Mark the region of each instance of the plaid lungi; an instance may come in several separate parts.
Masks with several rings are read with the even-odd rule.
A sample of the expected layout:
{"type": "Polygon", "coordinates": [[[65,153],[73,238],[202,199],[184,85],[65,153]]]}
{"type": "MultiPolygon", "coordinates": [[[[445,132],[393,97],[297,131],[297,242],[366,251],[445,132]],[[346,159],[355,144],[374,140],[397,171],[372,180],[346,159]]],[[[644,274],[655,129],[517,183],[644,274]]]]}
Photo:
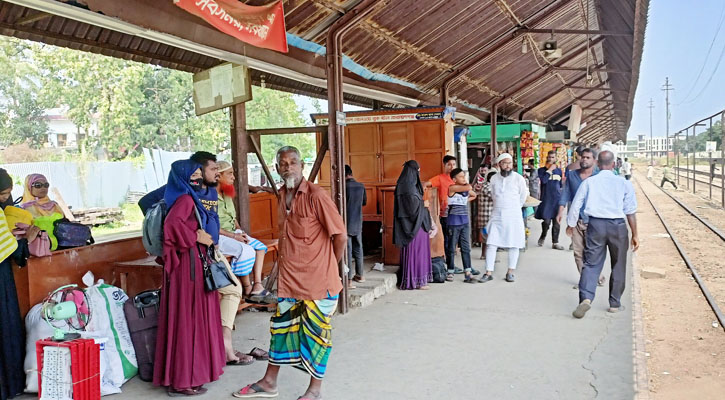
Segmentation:
{"type": "Polygon", "coordinates": [[[269,355],[269,362],[273,365],[300,365],[316,379],[323,379],[332,347],[330,322],[336,308],[338,296],[320,300],[303,300],[280,298],[275,315],[271,319],[271,339],[269,355]]]}

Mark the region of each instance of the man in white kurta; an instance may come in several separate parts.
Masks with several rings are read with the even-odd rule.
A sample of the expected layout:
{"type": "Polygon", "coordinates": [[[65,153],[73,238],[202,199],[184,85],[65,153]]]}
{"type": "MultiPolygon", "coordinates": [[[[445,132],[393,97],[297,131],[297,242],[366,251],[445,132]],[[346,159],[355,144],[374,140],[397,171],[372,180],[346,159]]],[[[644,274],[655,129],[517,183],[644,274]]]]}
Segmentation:
{"type": "Polygon", "coordinates": [[[500,172],[491,178],[491,188],[493,199],[493,211],[487,228],[488,232],[486,254],[486,273],[478,280],[484,283],[493,279],[491,275],[494,270],[497,248],[507,248],[509,263],[506,279],[509,282],[514,282],[514,272],[516,268],[519,256],[519,249],[525,247],[525,231],[522,208],[529,194],[528,186],[525,178],[513,170],[513,161],[510,154],[504,153],[496,159],[500,172]]]}

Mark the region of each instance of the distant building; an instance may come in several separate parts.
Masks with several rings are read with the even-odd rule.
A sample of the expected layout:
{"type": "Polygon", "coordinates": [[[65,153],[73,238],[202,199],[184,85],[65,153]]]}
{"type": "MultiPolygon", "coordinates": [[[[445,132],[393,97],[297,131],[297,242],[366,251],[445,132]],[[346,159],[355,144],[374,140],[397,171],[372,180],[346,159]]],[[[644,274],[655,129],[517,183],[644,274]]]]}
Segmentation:
{"type": "Polygon", "coordinates": [[[76,148],[89,136],[96,136],[98,133],[98,120],[95,115],[91,121],[91,125],[87,132],[74,124],[66,115],[67,109],[63,108],[55,108],[46,110],[45,115],[49,131],[47,146],[57,148],[76,148]]]}
{"type": "Polygon", "coordinates": [[[657,137],[650,138],[639,134],[637,139],[628,139],[625,143],[621,141],[615,144],[619,157],[633,157],[642,158],[649,157],[651,150],[654,157],[662,157],[666,156],[666,152],[672,152],[674,139],[673,138],[657,137]]]}

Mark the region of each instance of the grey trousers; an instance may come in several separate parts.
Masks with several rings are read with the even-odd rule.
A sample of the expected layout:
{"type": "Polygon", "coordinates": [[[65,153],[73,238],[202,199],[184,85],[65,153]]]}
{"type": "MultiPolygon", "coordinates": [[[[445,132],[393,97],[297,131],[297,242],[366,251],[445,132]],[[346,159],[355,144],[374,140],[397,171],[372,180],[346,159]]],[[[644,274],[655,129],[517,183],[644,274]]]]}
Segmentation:
{"type": "Polygon", "coordinates": [[[609,301],[610,307],[621,307],[620,300],[625,287],[628,247],[629,249],[629,236],[626,222],[624,218],[616,219],[603,219],[590,217],[585,238],[584,263],[579,283],[579,298],[580,302],[586,299],[593,300],[599,279],[606,257],[607,249],[610,256],[612,270],[609,282],[609,301]]]}
{"type": "Polygon", "coordinates": [[[363,251],[362,243],[362,234],[356,235],[348,235],[348,247],[347,245],[349,269],[348,278],[351,279],[356,275],[360,277],[364,277],[363,251]],[[352,268],[353,260],[355,263],[355,269],[352,268]]]}

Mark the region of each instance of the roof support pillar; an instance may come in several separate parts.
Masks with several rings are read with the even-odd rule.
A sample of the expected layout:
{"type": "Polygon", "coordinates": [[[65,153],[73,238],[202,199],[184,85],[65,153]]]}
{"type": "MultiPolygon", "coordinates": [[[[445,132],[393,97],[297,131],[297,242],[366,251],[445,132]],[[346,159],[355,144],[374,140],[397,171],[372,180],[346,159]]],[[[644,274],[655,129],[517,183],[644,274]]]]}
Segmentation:
{"type": "MultiPolygon", "coordinates": [[[[233,170],[236,177],[236,187],[237,195],[235,199],[235,204],[239,225],[246,232],[250,231],[249,199],[248,176],[248,168],[247,155],[250,149],[250,144],[248,132],[246,130],[246,110],[244,102],[230,107],[231,135],[231,142],[233,166],[233,170]]],[[[259,161],[264,165],[265,161],[261,158],[259,161]]],[[[274,187],[274,182],[269,183],[274,187]]]]}
{"type": "MultiPolygon", "coordinates": [[[[342,216],[346,219],[344,172],[344,131],[342,126],[338,124],[337,113],[343,111],[343,94],[342,41],[343,35],[358,22],[368,15],[374,10],[375,6],[381,0],[364,0],[346,13],[329,28],[326,43],[327,54],[326,59],[326,67],[329,123],[328,128],[328,141],[331,169],[330,178],[332,198],[342,216]]],[[[343,271],[343,266],[346,262],[346,251],[340,264],[340,274],[343,285],[343,291],[339,304],[339,311],[345,314],[348,310],[347,274],[343,271]]],[[[324,158],[324,153],[320,153],[317,158],[324,158]]]]}

